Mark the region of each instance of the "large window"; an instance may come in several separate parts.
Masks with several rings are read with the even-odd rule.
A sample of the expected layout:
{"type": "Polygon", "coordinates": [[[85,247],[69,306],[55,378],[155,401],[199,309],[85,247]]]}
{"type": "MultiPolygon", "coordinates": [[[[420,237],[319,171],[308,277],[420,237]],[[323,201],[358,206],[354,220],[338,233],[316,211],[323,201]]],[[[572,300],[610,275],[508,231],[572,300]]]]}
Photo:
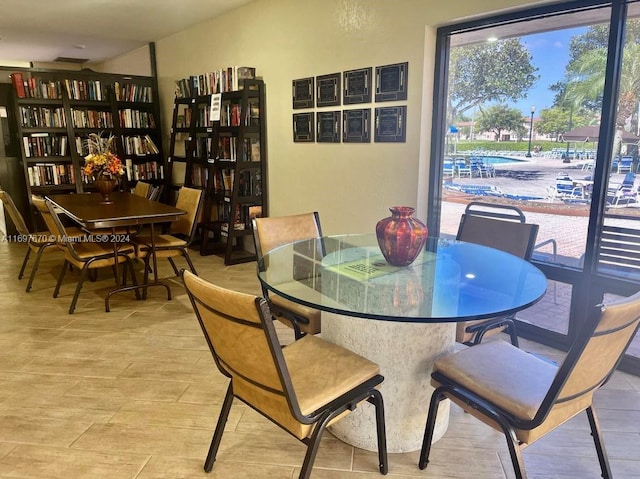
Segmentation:
{"type": "MultiPolygon", "coordinates": [[[[515,205],[525,213],[528,221],[541,225],[534,257],[549,279],[548,293],[540,303],[518,315],[524,335],[567,346],[588,310],[585,305],[598,303],[606,292],[625,296],[640,288],[640,164],[637,145],[640,140],[640,4],[618,2],[572,2],[444,28],[439,33],[439,98],[436,102],[432,148],[432,191],[437,191],[429,206],[436,223],[429,225],[443,236],[455,236],[465,204],[475,201],[515,205]]],[[[630,350],[636,357],[640,348],[639,338],[630,350]]]]}

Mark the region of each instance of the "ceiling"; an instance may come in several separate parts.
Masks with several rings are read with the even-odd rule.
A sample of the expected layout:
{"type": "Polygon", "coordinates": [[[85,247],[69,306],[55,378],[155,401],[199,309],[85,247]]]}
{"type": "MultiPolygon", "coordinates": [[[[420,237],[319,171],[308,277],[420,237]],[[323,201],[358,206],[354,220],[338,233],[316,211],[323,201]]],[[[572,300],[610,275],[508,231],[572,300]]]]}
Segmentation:
{"type": "Polygon", "coordinates": [[[0,64],[10,65],[14,62],[49,62],[61,57],[80,59],[96,62],[111,58],[136,49],[150,42],[158,40],[248,3],[253,0],[0,0],[0,64]]]}

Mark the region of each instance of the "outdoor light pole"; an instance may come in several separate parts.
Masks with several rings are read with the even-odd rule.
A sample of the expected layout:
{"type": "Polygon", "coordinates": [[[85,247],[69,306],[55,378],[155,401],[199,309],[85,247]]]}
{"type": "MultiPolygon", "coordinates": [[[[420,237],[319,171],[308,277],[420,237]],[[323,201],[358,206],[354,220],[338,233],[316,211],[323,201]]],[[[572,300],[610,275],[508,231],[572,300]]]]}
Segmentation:
{"type": "Polygon", "coordinates": [[[531,146],[533,127],[533,119],[535,110],[535,106],[531,106],[530,126],[529,135],[528,147],[528,151],[526,155],[524,155],[528,158],[532,157],[531,152],[531,146]]]}

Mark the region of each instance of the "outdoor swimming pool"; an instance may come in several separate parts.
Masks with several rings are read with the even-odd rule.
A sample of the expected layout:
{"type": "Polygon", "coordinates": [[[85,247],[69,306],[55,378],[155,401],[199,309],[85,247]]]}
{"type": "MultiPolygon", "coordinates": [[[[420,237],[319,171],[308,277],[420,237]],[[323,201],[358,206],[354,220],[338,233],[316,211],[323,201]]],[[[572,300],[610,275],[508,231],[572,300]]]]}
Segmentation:
{"type": "Polygon", "coordinates": [[[486,164],[496,165],[499,164],[524,163],[528,162],[528,160],[517,159],[505,157],[493,156],[471,156],[468,158],[480,158],[486,164]]]}

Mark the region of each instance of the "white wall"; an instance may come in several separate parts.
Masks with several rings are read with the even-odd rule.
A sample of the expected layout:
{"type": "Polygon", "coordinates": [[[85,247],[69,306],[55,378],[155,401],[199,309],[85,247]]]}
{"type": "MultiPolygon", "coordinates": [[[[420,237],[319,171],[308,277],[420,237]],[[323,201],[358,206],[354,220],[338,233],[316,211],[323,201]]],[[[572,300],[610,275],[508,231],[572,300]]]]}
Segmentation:
{"type": "MultiPolygon", "coordinates": [[[[157,59],[165,135],[167,135],[176,79],[232,65],[254,66],[266,83],[267,101],[269,214],[274,216],[319,210],[325,233],[372,232],[378,219],[388,216],[388,207],[395,205],[425,206],[433,82],[435,32],[439,25],[487,12],[531,3],[524,0],[460,0],[454,3],[434,0],[257,0],[246,6],[156,42],[157,59]],[[294,143],[292,139],[292,113],[291,98],[292,79],[409,61],[408,101],[383,105],[406,104],[408,108],[407,139],[405,143],[336,144],[318,143],[294,143]]],[[[374,108],[382,104],[371,103],[361,106],[374,108]]],[[[334,108],[322,108],[315,111],[329,111],[334,108]]]]}

